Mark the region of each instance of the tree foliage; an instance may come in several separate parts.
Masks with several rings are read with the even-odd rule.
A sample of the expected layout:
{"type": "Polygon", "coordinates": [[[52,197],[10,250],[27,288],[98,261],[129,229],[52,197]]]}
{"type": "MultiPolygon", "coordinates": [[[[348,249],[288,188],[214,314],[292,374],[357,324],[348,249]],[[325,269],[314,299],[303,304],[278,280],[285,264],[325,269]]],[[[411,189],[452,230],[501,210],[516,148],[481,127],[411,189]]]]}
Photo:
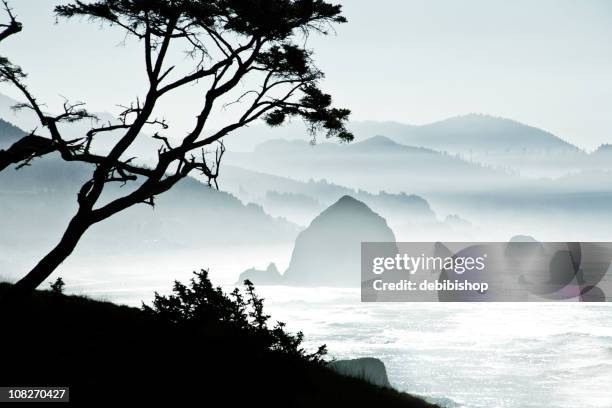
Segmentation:
{"type": "Polygon", "coordinates": [[[54,282],[50,284],[50,288],[53,293],[58,294],[62,294],[64,291],[65,283],[61,277],[58,277],[54,282]]]}
{"type": "Polygon", "coordinates": [[[285,323],[279,321],[271,327],[269,323],[270,316],[264,313],[264,299],[257,295],[253,284],[246,279],[244,283],[244,292],[237,288],[227,295],[220,287],[215,287],[209,279],[207,270],[196,271],[188,286],[175,280],[172,294],[163,296],[156,292],[152,306],[143,305],[143,310],[151,315],[177,324],[214,332],[228,329],[245,338],[245,342],[255,343],[266,350],[316,363],[324,363],[323,358],[327,352],[325,344],[317,349],[315,353],[308,353],[301,347],[305,335],[300,331],[294,335],[285,331],[285,323]]]}

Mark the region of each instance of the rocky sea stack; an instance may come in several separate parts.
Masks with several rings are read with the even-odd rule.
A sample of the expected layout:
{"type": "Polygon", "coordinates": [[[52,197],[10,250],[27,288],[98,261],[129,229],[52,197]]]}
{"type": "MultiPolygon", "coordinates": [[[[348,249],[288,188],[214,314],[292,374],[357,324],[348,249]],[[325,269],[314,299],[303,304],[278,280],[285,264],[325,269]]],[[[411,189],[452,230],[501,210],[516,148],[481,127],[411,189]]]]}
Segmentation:
{"type": "Polygon", "coordinates": [[[333,361],[329,365],[333,370],[343,375],[364,380],[372,384],[382,387],[391,388],[384,363],[380,360],[376,358],[367,357],[354,359],[333,361]]]}
{"type": "Polygon", "coordinates": [[[338,286],[351,287],[360,285],[360,250],[362,242],[395,242],[395,236],[387,224],[386,220],[371,210],[366,204],[349,196],[345,195],[315,218],[308,227],[298,235],[289,266],[284,275],[284,283],[288,285],[307,286],[338,286]]]}
{"type": "Polygon", "coordinates": [[[270,263],[265,270],[260,270],[253,268],[246,270],[240,274],[239,278],[238,283],[241,284],[246,280],[250,281],[256,285],[277,285],[281,283],[282,276],[274,263],[270,263]]]}

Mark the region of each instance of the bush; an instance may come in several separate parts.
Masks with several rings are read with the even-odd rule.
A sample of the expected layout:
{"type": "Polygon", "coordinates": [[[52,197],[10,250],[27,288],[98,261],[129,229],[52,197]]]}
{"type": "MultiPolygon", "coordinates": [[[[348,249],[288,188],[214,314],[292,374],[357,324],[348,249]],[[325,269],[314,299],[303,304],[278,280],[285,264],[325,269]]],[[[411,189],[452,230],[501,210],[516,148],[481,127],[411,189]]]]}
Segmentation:
{"type": "Polygon", "coordinates": [[[325,345],[320,346],[316,352],[308,353],[301,347],[304,336],[301,331],[294,335],[285,331],[285,323],[278,322],[270,328],[269,323],[270,316],[264,313],[264,299],[257,296],[253,283],[248,280],[244,281],[245,291],[235,288],[231,293],[227,294],[219,287],[215,287],[209,279],[207,270],[196,271],[188,286],[175,280],[172,295],[163,296],[156,292],[152,307],[143,304],[142,309],[150,315],[167,320],[175,324],[216,332],[220,329],[239,331],[267,351],[287,355],[313,363],[320,364],[325,363],[323,359],[327,352],[325,345]]]}
{"type": "Polygon", "coordinates": [[[61,277],[58,277],[55,282],[51,283],[50,286],[51,291],[56,294],[62,294],[64,290],[65,283],[61,277]]]}

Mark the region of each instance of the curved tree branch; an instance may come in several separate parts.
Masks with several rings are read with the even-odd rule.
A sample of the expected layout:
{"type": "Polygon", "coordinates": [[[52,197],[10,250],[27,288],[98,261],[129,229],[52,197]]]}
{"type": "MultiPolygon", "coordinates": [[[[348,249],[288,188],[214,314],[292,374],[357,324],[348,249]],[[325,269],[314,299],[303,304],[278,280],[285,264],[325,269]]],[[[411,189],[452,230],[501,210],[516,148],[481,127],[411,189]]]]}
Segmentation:
{"type": "Polygon", "coordinates": [[[144,44],[145,74],[149,84],[145,97],[126,108],[119,117],[119,122],[91,128],[80,140],[65,141],[58,130],[57,123],[93,117],[79,104],[64,104],[64,112],[56,116],[47,115],[23,83],[24,75],[20,68],[7,63],[0,66],[0,76],[14,85],[24,94],[30,108],[35,111],[42,125],[49,129],[51,136],[39,150],[21,149],[27,157],[43,155],[52,147],[59,152],[64,160],[90,163],[96,165],[91,178],[83,184],[77,196],[78,209],[60,242],[15,287],[16,293],[28,293],[49,276],[72,251],[81,237],[90,226],[139,203],[153,205],[155,196],[166,192],[193,171],[200,171],[209,178],[209,184],[215,186],[224,152],[222,137],[261,118],[271,126],[279,126],[289,117],[300,117],[313,129],[324,131],[327,137],[335,137],[348,142],[353,138],[344,126],[350,111],[332,107],[331,97],[318,89],[318,82],[322,75],[310,57],[310,51],[296,44],[296,36],[307,36],[310,31],[322,33],[329,24],[345,22],[340,6],[327,3],[323,0],[206,1],[178,0],[97,0],[87,3],[78,0],[70,4],[56,7],[56,15],[66,18],[82,16],[120,27],[144,44]],[[203,101],[192,130],[181,138],[179,143],[171,143],[167,137],[156,133],[153,137],[164,143],[159,149],[156,163],[149,168],[134,165],[122,157],[148,125],[159,125],[167,131],[167,123],[151,118],[160,99],[172,90],[195,83],[204,78],[209,78],[203,91],[203,101]],[[233,122],[205,137],[207,124],[215,106],[234,92],[244,95],[236,101],[244,110],[233,122]],[[177,41],[186,45],[195,66],[187,73],[171,79],[185,62],[168,63],[170,45],[177,41]],[[97,136],[110,131],[123,131],[108,154],[98,155],[90,153],[91,144],[97,136]],[[100,205],[99,200],[107,183],[139,182],[131,192],[100,205]],[[205,147],[214,143],[219,143],[212,160],[208,160],[205,147]],[[253,89],[240,89],[247,84],[260,79],[262,84],[253,89]],[[205,44],[212,44],[213,50],[206,48],[205,44]]]}

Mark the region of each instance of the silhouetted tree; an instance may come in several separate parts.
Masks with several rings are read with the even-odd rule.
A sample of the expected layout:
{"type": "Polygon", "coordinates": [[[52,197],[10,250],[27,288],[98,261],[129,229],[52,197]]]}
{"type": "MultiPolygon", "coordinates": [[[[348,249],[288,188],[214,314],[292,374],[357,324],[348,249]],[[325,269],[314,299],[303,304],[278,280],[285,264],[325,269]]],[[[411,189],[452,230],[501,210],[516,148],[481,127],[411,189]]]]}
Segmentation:
{"type": "Polygon", "coordinates": [[[245,290],[244,294],[237,288],[228,295],[219,287],[214,287],[209,279],[207,270],[196,271],[188,286],[176,281],[173,288],[173,294],[166,296],[159,295],[156,291],[152,307],[143,304],[143,310],[153,316],[164,319],[176,324],[189,325],[199,328],[204,328],[214,332],[222,328],[236,330],[245,334],[245,342],[254,343],[271,352],[276,352],[315,363],[323,363],[323,358],[327,352],[326,345],[320,346],[316,352],[308,353],[301,347],[304,337],[303,333],[299,332],[294,335],[285,331],[285,323],[277,322],[273,327],[269,327],[268,323],[270,316],[264,313],[264,299],[256,295],[254,286],[250,281],[244,280],[245,290]]]}
{"type": "Polygon", "coordinates": [[[50,287],[52,292],[58,294],[62,294],[64,290],[65,283],[61,277],[58,277],[54,282],[50,284],[50,287]]]}
{"type": "MultiPolygon", "coordinates": [[[[44,137],[38,136],[32,133],[21,138],[6,150],[0,149],[0,172],[12,164],[16,164],[20,163],[25,164],[34,157],[41,156],[57,150],[56,145],[53,140],[44,137]]],[[[9,37],[22,31],[22,24],[16,18],[6,1],[2,1],[3,6],[7,16],[8,22],[4,24],[0,24],[0,43],[9,37]]],[[[0,81],[10,81],[10,78],[15,78],[24,79],[25,75],[19,66],[13,65],[7,57],[0,56],[0,81]]]]}
{"type": "MultiPolygon", "coordinates": [[[[345,22],[340,6],[316,0],[101,0],[92,3],[79,1],[55,7],[58,18],[82,17],[119,27],[142,43],[148,89],[143,97],[126,106],[116,122],[92,128],[80,138],[67,140],[60,131],[58,124],[96,118],[82,104],[65,102],[59,115],[49,115],[25,84],[25,75],[21,68],[4,59],[0,67],[0,79],[13,85],[22,93],[26,102],[16,107],[31,109],[49,132],[50,139],[32,134],[30,143],[24,139],[20,150],[27,155],[21,159],[26,161],[56,150],[64,160],[89,163],[95,166],[92,176],[80,189],[77,196],[78,210],[69,223],[59,243],[23,278],[14,285],[13,296],[30,293],[68,257],[89,227],[138,203],[154,204],[154,197],[168,190],[194,170],[201,171],[215,187],[224,150],[221,139],[235,130],[262,118],[269,126],[279,126],[292,116],[305,121],[313,139],[317,133],[349,142],[353,137],[344,126],[350,111],[332,107],[331,96],[320,91],[318,84],[323,74],[314,64],[304,40],[313,32],[325,34],[332,24],[345,22]],[[161,140],[156,163],[149,167],[138,165],[124,155],[146,127],[157,126],[168,130],[168,123],[153,116],[154,109],[163,98],[177,89],[196,84],[205,84],[201,107],[191,130],[176,143],[157,133],[152,137],[161,140]],[[210,118],[214,105],[229,99],[239,104],[241,111],[236,120],[214,131],[210,129],[210,118]],[[112,131],[121,131],[121,135],[106,155],[95,154],[91,147],[96,137],[112,131]],[[190,72],[177,73],[185,64],[183,59],[180,66],[170,61],[168,50],[175,43],[185,47],[191,59],[190,72]],[[106,185],[113,182],[136,183],[130,192],[106,202],[101,198],[106,185]],[[207,158],[204,147],[217,143],[213,158],[207,158]],[[34,140],[43,145],[34,148],[34,140]],[[245,84],[256,84],[245,89],[245,84]]],[[[10,13],[12,32],[21,28],[10,13]]]]}

